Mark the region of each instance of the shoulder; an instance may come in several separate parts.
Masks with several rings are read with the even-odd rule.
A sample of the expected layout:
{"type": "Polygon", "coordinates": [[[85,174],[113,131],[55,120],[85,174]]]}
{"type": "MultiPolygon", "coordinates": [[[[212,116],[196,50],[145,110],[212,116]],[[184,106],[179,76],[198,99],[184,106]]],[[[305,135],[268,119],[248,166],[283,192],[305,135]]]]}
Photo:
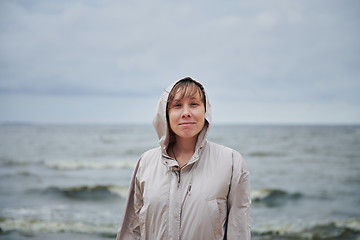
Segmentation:
{"type": "Polygon", "coordinates": [[[161,156],[161,148],[159,147],[155,147],[157,148],[153,148],[146,151],[141,155],[139,160],[140,162],[144,162],[145,164],[145,162],[153,160],[156,156],[157,157],[161,156]]]}
{"type": "Polygon", "coordinates": [[[241,171],[246,170],[247,170],[247,167],[244,159],[240,152],[229,147],[225,146],[212,142],[208,142],[208,150],[211,156],[216,156],[221,159],[222,163],[224,161],[229,163],[234,166],[233,167],[241,169],[241,171]]]}
{"type": "Polygon", "coordinates": [[[156,148],[153,148],[146,151],[142,154],[138,160],[138,162],[137,164],[140,169],[145,169],[149,167],[147,166],[151,166],[156,165],[157,162],[161,162],[160,161],[156,161],[160,159],[162,155],[161,152],[161,148],[159,147],[156,148]]]}
{"type": "Polygon", "coordinates": [[[234,157],[243,159],[242,155],[237,151],[229,147],[212,142],[208,141],[208,145],[209,151],[213,152],[217,152],[225,154],[230,154],[234,157]]]}
{"type": "Polygon", "coordinates": [[[143,158],[144,158],[152,156],[159,154],[161,154],[161,148],[159,147],[155,147],[157,148],[153,148],[146,151],[140,156],[143,158]]]}

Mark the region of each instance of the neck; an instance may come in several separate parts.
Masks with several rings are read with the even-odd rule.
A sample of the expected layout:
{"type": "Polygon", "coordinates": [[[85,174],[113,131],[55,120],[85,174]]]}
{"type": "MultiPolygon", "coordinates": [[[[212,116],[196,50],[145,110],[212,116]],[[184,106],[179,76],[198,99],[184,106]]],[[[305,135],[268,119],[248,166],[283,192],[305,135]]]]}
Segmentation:
{"type": "Polygon", "coordinates": [[[178,138],[177,136],[176,141],[172,147],[172,156],[176,159],[178,163],[180,168],[181,168],[187,164],[191,158],[195,151],[195,149],[197,141],[197,137],[191,138],[192,139],[188,139],[178,138]]]}
{"type": "Polygon", "coordinates": [[[189,154],[189,153],[193,154],[195,151],[196,144],[198,139],[197,136],[189,139],[185,139],[178,137],[176,137],[176,141],[174,145],[175,149],[180,153],[185,153],[189,154]]]}

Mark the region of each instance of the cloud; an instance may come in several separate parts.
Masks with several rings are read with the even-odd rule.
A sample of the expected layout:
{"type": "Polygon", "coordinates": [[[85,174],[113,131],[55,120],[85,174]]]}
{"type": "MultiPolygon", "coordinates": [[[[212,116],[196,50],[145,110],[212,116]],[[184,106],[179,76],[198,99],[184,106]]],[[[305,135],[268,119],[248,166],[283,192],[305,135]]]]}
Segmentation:
{"type": "MultiPolygon", "coordinates": [[[[356,109],[359,105],[360,78],[359,61],[360,18],[358,11],[360,4],[356,1],[234,1],[220,2],[190,1],[172,2],[160,0],[154,1],[51,1],[34,1],[0,1],[0,44],[0,93],[2,101],[9,102],[16,95],[71,97],[120,99],[153,98],[157,100],[161,93],[171,82],[186,76],[192,76],[202,82],[213,98],[213,102],[222,102],[229,105],[240,101],[249,106],[273,103],[268,107],[291,113],[296,106],[310,106],[320,105],[329,111],[335,102],[345,106],[337,109],[356,123],[360,121],[356,109]]],[[[303,114],[301,120],[322,119],[328,121],[325,115],[312,111],[310,115],[303,114]]],[[[275,121],[271,114],[264,111],[262,119],[275,121]]],[[[257,120],[259,116],[248,109],[249,119],[257,120]]],[[[30,114],[16,117],[21,118],[32,118],[30,114]]],[[[27,105],[19,102],[17,108],[27,105]]],[[[289,115],[289,122],[294,119],[289,115]]]]}

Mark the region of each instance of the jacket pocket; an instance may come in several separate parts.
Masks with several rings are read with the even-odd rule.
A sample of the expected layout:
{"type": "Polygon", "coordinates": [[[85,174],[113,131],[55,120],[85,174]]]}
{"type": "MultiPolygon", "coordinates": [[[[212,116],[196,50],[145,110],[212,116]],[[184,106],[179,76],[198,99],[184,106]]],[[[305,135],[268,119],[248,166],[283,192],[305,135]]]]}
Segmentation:
{"type": "Polygon", "coordinates": [[[209,216],[212,226],[215,238],[216,239],[221,239],[223,236],[223,226],[218,204],[217,199],[213,199],[211,200],[207,200],[207,204],[209,212],[209,216]]]}

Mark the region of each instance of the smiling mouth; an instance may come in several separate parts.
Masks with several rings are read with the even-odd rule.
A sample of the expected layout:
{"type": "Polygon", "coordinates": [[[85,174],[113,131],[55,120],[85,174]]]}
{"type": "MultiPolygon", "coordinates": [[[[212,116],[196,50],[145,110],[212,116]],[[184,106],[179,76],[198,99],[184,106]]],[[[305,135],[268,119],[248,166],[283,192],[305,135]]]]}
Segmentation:
{"type": "Polygon", "coordinates": [[[193,122],[184,122],[186,123],[181,123],[178,125],[183,126],[188,126],[196,124],[193,122]]]}

